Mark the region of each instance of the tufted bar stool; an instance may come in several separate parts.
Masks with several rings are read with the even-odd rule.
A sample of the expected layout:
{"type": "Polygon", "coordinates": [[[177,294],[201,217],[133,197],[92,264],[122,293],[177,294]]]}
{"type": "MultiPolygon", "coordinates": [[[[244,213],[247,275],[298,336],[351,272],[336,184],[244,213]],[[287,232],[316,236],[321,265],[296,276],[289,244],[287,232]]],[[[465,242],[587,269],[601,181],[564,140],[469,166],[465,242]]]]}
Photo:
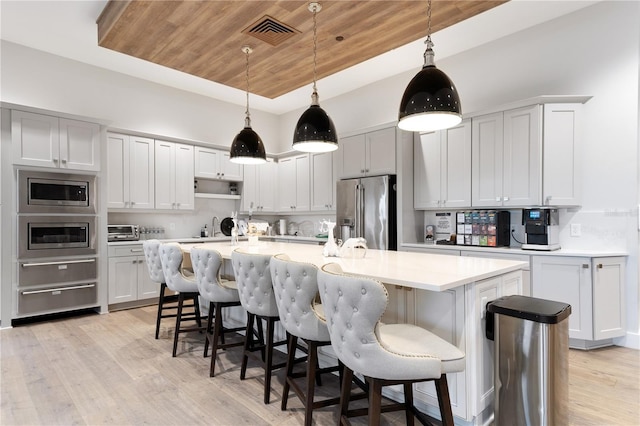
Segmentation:
{"type": "Polygon", "coordinates": [[[329,333],[321,304],[319,300],[317,278],[318,268],[313,264],[291,261],[284,253],[272,257],[270,266],[273,286],[281,323],[287,332],[288,338],[288,354],[285,380],[281,405],[281,410],[286,410],[289,388],[292,388],[305,407],[305,426],[311,425],[313,409],[339,404],[339,397],[314,401],[315,388],[314,383],[319,374],[335,372],[340,370],[339,365],[322,369],[318,368],[318,361],[317,348],[331,344],[329,333]],[[299,338],[307,344],[307,358],[306,373],[302,374],[293,372],[297,342],[299,338]],[[306,376],[306,391],[293,379],[306,376]]]}
{"type": "Polygon", "coordinates": [[[229,333],[235,333],[245,329],[244,327],[230,328],[224,328],[222,309],[241,305],[237,288],[235,281],[221,280],[220,272],[223,262],[222,257],[218,251],[198,248],[193,247],[190,251],[191,260],[201,300],[209,301],[209,309],[204,354],[206,358],[210,342],[212,347],[212,352],[209,377],[214,376],[216,358],[218,349],[225,349],[244,345],[244,341],[225,343],[224,336],[229,333]]]}
{"type": "Polygon", "coordinates": [[[263,364],[265,372],[264,385],[264,403],[268,404],[270,400],[271,384],[271,378],[273,370],[284,367],[284,363],[273,364],[273,348],[286,344],[286,340],[274,342],[274,324],[280,319],[272,285],[270,269],[271,255],[251,254],[237,249],[232,252],[231,257],[241,304],[247,312],[247,320],[243,358],[241,368],[241,380],[244,380],[249,356],[256,351],[261,351],[263,364]],[[254,339],[253,325],[256,320],[261,341],[257,344],[254,339]],[[262,338],[262,320],[266,322],[266,338],[262,338]]]}
{"type": "Polygon", "coordinates": [[[167,287],[162,269],[162,265],[159,252],[160,241],[156,239],[143,241],[143,249],[150,278],[154,282],[160,284],[156,325],[155,336],[158,340],[161,321],[164,318],[175,318],[177,306],[174,304],[178,299],[178,295],[165,295],[165,291],[167,287]],[[170,310],[171,314],[163,314],[163,310],[170,310]]]}
{"type": "Polygon", "coordinates": [[[178,243],[164,243],[160,245],[159,250],[163,273],[168,288],[178,293],[178,304],[176,318],[172,357],[176,356],[179,334],[194,331],[202,331],[201,315],[198,286],[194,278],[183,275],[181,268],[183,257],[183,253],[178,243]],[[182,328],[182,321],[196,321],[197,327],[188,327],[182,328]],[[183,313],[184,308],[192,308],[193,312],[183,313]],[[185,300],[190,300],[193,302],[185,304],[185,300]]]}
{"type": "Polygon", "coordinates": [[[340,401],[341,422],[348,423],[347,417],[368,414],[370,425],[379,425],[381,409],[387,411],[402,409],[406,410],[406,424],[412,425],[416,416],[422,424],[430,424],[428,417],[417,410],[413,404],[412,383],[433,380],[435,384],[443,425],[454,425],[450,402],[446,374],[465,370],[465,354],[456,347],[423,328],[408,324],[386,324],[379,322],[388,304],[388,294],[384,285],[377,280],[344,274],[338,264],[327,264],[318,272],[318,283],[333,348],[337,356],[345,366],[340,401]],[[354,372],[362,374],[369,385],[369,410],[348,410],[350,387],[354,372]],[[404,388],[405,403],[381,407],[382,386],[402,384],[404,388]]]}

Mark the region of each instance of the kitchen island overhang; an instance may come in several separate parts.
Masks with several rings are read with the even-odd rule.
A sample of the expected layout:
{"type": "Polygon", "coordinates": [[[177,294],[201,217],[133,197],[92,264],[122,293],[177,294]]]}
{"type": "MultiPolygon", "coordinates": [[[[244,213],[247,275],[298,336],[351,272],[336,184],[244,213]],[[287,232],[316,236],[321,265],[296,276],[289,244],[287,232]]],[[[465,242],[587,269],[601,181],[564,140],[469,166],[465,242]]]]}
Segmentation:
{"type": "MultiPolygon", "coordinates": [[[[389,293],[389,303],[382,319],[386,323],[411,323],[426,328],[464,351],[466,366],[463,372],[447,375],[453,414],[457,424],[487,424],[493,418],[493,342],[486,339],[484,331],[486,304],[494,299],[511,294],[531,294],[523,283],[522,270],[528,268],[527,262],[498,259],[466,257],[415,252],[402,252],[378,250],[367,250],[363,259],[362,252],[355,252],[353,257],[323,257],[322,246],[292,243],[259,241],[256,245],[243,242],[234,246],[227,242],[197,244],[198,247],[213,249],[221,253],[223,259],[230,259],[232,251],[237,249],[258,254],[287,254],[292,260],[311,263],[319,267],[328,263],[338,263],[345,273],[360,275],[376,279],[384,283],[389,293]]],[[[414,402],[417,408],[439,419],[438,401],[433,385],[428,382],[414,385],[414,402]]],[[[404,397],[400,389],[385,389],[385,395],[402,402],[404,397]]],[[[240,310],[232,314],[232,320],[244,321],[244,313],[240,310]]],[[[187,262],[189,249],[195,244],[181,244],[187,262]]],[[[336,359],[328,346],[323,352],[323,356],[336,359]]],[[[279,338],[284,338],[284,329],[275,331],[279,338]]]]}

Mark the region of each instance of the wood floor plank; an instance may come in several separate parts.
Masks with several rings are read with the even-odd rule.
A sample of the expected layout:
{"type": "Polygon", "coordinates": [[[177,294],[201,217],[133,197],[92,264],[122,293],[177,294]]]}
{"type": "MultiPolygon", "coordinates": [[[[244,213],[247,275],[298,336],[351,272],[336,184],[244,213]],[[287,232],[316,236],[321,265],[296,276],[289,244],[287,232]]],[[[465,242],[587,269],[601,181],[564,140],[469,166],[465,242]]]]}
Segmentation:
{"type": "MultiPolygon", "coordinates": [[[[91,425],[151,424],[156,425],[267,425],[292,426],[304,423],[304,412],[301,402],[291,393],[287,411],[281,411],[283,371],[277,372],[272,380],[271,405],[263,404],[263,370],[254,362],[249,363],[246,380],[239,381],[240,348],[231,348],[218,354],[215,378],[208,377],[210,358],[203,358],[204,335],[196,332],[181,336],[177,358],[171,356],[173,322],[164,321],[159,340],[154,339],[156,306],[148,306],[104,315],[88,315],[24,325],[0,331],[0,425],[86,424],[91,425]]],[[[617,347],[587,351],[569,351],[569,395],[570,425],[640,425],[640,351],[617,347]]],[[[316,425],[336,424],[335,406],[313,411],[316,425]]],[[[338,390],[338,378],[326,377],[316,392],[318,396],[335,396],[338,390]]],[[[404,425],[404,416],[399,413],[383,414],[384,425],[404,425]]],[[[366,418],[355,418],[351,424],[366,425],[366,418]]]]}

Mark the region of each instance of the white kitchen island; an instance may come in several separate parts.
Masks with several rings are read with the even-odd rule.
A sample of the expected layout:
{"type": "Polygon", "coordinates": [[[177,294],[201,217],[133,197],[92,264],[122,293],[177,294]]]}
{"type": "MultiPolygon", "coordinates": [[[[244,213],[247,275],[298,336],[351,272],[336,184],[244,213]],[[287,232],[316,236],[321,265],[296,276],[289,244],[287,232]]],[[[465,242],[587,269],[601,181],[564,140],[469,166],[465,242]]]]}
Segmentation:
{"type": "MultiPolygon", "coordinates": [[[[312,263],[319,267],[325,264],[334,262],[339,264],[345,272],[378,279],[386,285],[390,298],[383,320],[389,323],[411,323],[424,327],[457,346],[466,353],[466,367],[464,372],[448,375],[448,379],[452,408],[457,424],[486,424],[493,414],[493,343],[484,337],[484,313],[487,302],[505,295],[516,294],[529,294],[528,289],[524,289],[521,270],[529,266],[526,262],[496,259],[466,257],[421,253],[374,250],[367,250],[363,259],[361,251],[355,250],[355,257],[323,257],[321,246],[291,243],[261,242],[250,246],[246,241],[232,247],[229,242],[200,244],[196,246],[219,251],[224,259],[230,259],[233,250],[238,249],[259,254],[271,254],[286,253],[292,260],[312,263]]],[[[437,398],[433,385],[428,382],[415,385],[414,396],[417,406],[435,417],[439,417],[437,398]]],[[[387,389],[386,395],[402,400],[402,388],[387,389]]],[[[243,320],[244,316],[240,311],[229,319],[243,320]]],[[[186,253],[194,244],[182,244],[183,249],[186,253]]],[[[334,356],[328,348],[323,355],[334,356]]]]}

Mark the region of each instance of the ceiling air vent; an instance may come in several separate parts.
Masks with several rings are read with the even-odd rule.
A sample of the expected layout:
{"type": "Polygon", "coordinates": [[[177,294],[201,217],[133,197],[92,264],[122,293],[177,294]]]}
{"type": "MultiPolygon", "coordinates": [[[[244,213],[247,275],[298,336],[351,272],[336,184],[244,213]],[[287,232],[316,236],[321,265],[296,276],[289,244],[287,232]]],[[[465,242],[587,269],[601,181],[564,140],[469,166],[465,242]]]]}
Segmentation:
{"type": "Polygon", "coordinates": [[[266,42],[275,47],[288,39],[300,33],[300,31],[280,22],[273,18],[265,14],[265,16],[241,32],[247,34],[266,42]]]}

